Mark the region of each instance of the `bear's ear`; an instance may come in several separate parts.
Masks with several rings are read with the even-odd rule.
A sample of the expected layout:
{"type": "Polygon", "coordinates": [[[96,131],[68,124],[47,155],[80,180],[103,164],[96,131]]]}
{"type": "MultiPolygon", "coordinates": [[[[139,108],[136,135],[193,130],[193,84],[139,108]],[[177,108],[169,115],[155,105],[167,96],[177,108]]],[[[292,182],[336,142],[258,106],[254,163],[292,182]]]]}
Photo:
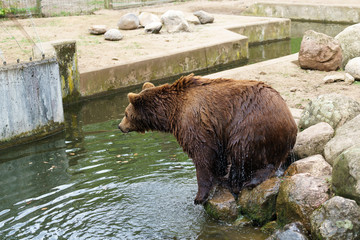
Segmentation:
{"type": "Polygon", "coordinates": [[[141,98],[140,94],[130,93],[126,96],[128,96],[128,99],[131,104],[136,105],[140,103],[141,99],[141,98]]]}
{"type": "Polygon", "coordinates": [[[155,87],[155,85],[149,82],[145,82],[142,87],[142,90],[149,88],[155,87]]]}

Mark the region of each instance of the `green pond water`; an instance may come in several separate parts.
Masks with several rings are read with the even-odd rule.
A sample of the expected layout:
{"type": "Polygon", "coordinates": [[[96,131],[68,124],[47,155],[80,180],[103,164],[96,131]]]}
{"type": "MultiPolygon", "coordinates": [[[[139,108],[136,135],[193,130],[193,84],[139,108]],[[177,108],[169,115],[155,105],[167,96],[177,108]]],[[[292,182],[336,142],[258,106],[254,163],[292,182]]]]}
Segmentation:
{"type": "MultiPolygon", "coordinates": [[[[130,91],[139,91],[139,87],[132,87],[111,96],[84,102],[65,109],[66,127],[65,132],[36,142],[0,151],[0,239],[185,239],[247,239],[262,240],[268,236],[255,227],[244,227],[214,220],[206,214],[202,206],[195,206],[193,202],[197,189],[195,169],[190,159],[183,152],[172,135],[154,132],[123,134],[116,128],[128,103],[126,93],[130,91]]],[[[298,51],[301,39],[296,37],[291,40],[250,47],[250,63],[287,55],[298,51]]]]}

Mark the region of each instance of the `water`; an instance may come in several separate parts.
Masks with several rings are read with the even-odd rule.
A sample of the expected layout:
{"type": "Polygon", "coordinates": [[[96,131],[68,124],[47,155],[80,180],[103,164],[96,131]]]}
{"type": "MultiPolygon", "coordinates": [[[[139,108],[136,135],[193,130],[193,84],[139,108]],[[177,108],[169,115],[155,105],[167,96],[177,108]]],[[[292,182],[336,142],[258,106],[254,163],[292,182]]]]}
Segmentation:
{"type": "Polygon", "coordinates": [[[120,93],[109,97],[86,102],[74,109],[66,109],[66,132],[41,141],[0,152],[0,173],[2,177],[0,181],[0,239],[228,239],[265,239],[266,235],[254,228],[237,227],[227,223],[215,221],[206,215],[202,206],[195,206],[193,202],[197,189],[194,164],[181,149],[172,135],[153,132],[142,134],[135,133],[123,134],[116,127],[122,117],[127,102],[126,93],[120,93]]]}
{"type": "MultiPolygon", "coordinates": [[[[66,109],[66,132],[40,141],[6,150],[0,151],[0,239],[249,239],[260,240],[268,237],[257,228],[236,226],[229,223],[216,221],[207,216],[202,207],[192,204],[197,190],[195,169],[191,161],[179,146],[172,135],[153,132],[142,134],[135,133],[123,134],[116,128],[127,104],[126,92],[122,92],[108,97],[85,102],[75,107],[66,109]]],[[[285,41],[252,47],[250,51],[251,62],[259,61],[289,54],[299,48],[299,40],[285,41]]],[[[140,91],[135,86],[125,91],[140,91]]]]}

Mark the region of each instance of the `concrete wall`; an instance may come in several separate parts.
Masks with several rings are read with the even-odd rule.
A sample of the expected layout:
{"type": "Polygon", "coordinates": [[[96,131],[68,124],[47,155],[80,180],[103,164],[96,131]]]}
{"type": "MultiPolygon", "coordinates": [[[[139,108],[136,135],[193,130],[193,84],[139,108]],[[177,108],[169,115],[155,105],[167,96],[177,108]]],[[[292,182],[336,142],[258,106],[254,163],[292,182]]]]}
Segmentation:
{"type": "Polygon", "coordinates": [[[251,5],[246,12],[243,13],[246,15],[250,15],[272,17],[289,18],[293,20],[306,21],[332,22],[337,23],[352,23],[352,24],[360,22],[360,7],[349,6],[333,5],[307,4],[285,3],[278,3],[258,2],[258,3],[251,5]]]}
{"type": "Polygon", "coordinates": [[[64,125],[64,117],[61,93],[61,88],[58,65],[55,59],[48,59],[40,61],[36,61],[22,64],[0,67],[0,107],[1,111],[0,116],[0,149],[9,146],[45,136],[62,130],[64,125]]]}
{"type": "Polygon", "coordinates": [[[196,46],[167,53],[141,61],[118,65],[113,67],[81,73],[80,78],[80,88],[82,96],[89,96],[124,87],[139,84],[147,81],[156,80],[181,74],[186,74],[193,71],[204,70],[211,67],[218,66],[236,61],[246,61],[248,57],[248,38],[230,31],[224,29],[220,29],[218,35],[224,36],[224,40],[215,44],[210,44],[206,46],[196,46]]]}

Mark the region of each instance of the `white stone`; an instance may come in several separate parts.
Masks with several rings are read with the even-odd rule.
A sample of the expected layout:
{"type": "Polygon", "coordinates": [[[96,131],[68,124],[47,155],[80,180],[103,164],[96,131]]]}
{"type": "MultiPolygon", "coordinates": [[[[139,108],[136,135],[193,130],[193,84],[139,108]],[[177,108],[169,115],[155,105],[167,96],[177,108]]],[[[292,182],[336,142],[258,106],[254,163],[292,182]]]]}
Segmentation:
{"type": "Polygon", "coordinates": [[[360,57],[356,57],[348,61],[348,62],[345,67],[345,72],[349,74],[353,77],[358,80],[360,80],[360,57]]]}
{"type": "Polygon", "coordinates": [[[105,40],[116,41],[122,40],[123,36],[119,30],[115,29],[109,29],[104,35],[105,40]]]}

